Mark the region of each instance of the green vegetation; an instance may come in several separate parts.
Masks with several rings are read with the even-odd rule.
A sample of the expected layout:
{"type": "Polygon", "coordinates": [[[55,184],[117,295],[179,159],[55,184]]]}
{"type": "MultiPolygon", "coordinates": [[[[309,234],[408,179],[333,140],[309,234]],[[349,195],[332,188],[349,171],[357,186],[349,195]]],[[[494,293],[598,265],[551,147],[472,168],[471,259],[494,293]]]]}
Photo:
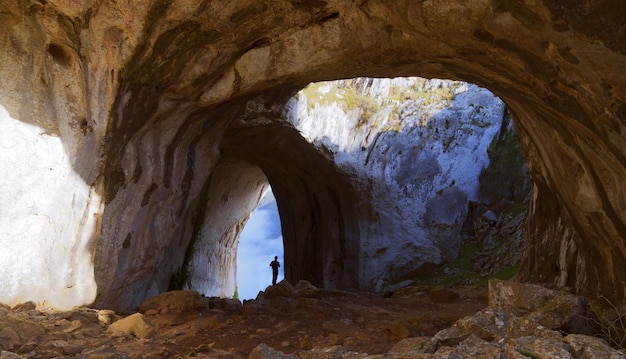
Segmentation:
{"type": "MultiPolygon", "coordinates": [[[[407,273],[390,279],[386,284],[391,285],[407,280],[412,280],[414,285],[439,286],[472,285],[487,285],[489,279],[494,278],[505,280],[513,278],[519,270],[519,263],[510,263],[511,254],[516,242],[494,233],[495,245],[485,250],[477,240],[465,240],[456,258],[440,265],[426,264],[407,273]],[[480,270],[473,268],[477,259],[486,257],[491,258],[492,268],[498,271],[489,275],[480,274],[480,270]]],[[[509,211],[505,216],[514,218],[509,211]]]]}
{"type": "Polygon", "coordinates": [[[496,278],[504,280],[510,279],[519,271],[519,264],[505,267],[492,276],[486,277],[482,277],[474,270],[473,265],[474,260],[480,252],[480,247],[478,241],[466,241],[461,248],[457,257],[453,260],[439,266],[429,265],[425,265],[404,275],[393,278],[386,284],[394,284],[409,279],[413,280],[416,285],[443,286],[450,286],[470,284],[486,285],[489,278],[496,278]],[[448,273],[445,272],[448,267],[448,273]]]}
{"type": "Polygon", "coordinates": [[[238,287],[237,285],[236,287],[232,298],[235,299],[239,300],[238,287]]]}
{"type": "MultiPolygon", "coordinates": [[[[507,280],[512,278],[516,275],[519,270],[520,266],[518,263],[517,265],[506,267],[501,270],[492,276],[495,278],[503,280],[507,280]]],[[[488,278],[483,278],[479,281],[482,283],[486,283],[488,280],[488,278]]]]}
{"type": "Polygon", "coordinates": [[[407,101],[421,101],[421,105],[426,106],[438,104],[443,107],[448,106],[454,98],[453,91],[460,85],[456,83],[449,87],[424,88],[428,80],[417,78],[412,87],[394,86],[390,87],[388,95],[384,97],[375,98],[365,95],[363,90],[359,90],[358,79],[329,82],[319,82],[310,84],[302,90],[302,94],[306,96],[309,111],[318,106],[328,106],[334,103],[346,112],[360,110],[357,128],[368,126],[372,128],[380,125],[379,118],[375,115],[385,108],[392,107],[388,121],[387,130],[399,132],[402,128],[399,112],[400,106],[407,101]]]}
{"type": "MultiPolygon", "coordinates": [[[[495,203],[502,202],[503,199],[511,201],[512,204],[518,204],[522,202],[519,197],[521,195],[525,196],[525,194],[518,191],[527,180],[523,168],[525,164],[525,159],[522,154],[516,135],[513,131],[505,131],[500,136],[496,136],[492,141],[488,150],[490,161],[489,167],[485,168],[480,176],[481,190],[481,195],[491,203],[495,203]]],[[[508,115],[503,124],[506,125],[506,121],[511,121],[508,115]]],[[[521,210],[518,205],[518,210],[521,210]]]]}
{"type": "Polygon", "coordinates": [[[526,350],[522,350],[521,353],[523,356],[528,357],[533,359],[540,358],[537,355],[531,352],[526,350]]]}

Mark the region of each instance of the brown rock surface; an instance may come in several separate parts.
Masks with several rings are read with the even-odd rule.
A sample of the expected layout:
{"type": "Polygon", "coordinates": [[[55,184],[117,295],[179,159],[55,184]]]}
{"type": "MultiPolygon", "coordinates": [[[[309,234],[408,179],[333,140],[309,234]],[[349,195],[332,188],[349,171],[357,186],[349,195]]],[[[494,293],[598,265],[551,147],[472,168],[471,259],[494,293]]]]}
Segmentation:
{"type": "MultiPolygon", "coordinates": [[[[153,0],[137,2],[102,1],[88,2],[8,0],[0,3],[0,102],[16,120],[32,124],[61,139],[73,169],[104,201],[89,217],[98,219],[95,233],[83,233],[83,227],[58,235],[58,242],[85,235],[90,239],[83,255],[93,258],[98,307],[132,310],[146,298],[187,282],[194,241],[210,241],[217,256],[208,269],[221,281],[223,268],[233,264],[233,231],[230,217],[211,222],[212,214],[239,214],[240,203],[251,203],[267,182],[253,174],[232,186],[247,189],[234,197],[226,196],[229,171],[212,171],[235,161],[237,174],[251,173],[258,166],[273,186],[281,211],[286,258],[286,277],[293,282],[305,278],[321,288],[355,288],[359,280],[359,232],[369,220],[363,210],[353,208],[359,197],[352,178],[336,169],[328,158],[315,151],[281,120],[287,98],[311,81],[359,76],[419,76],[459,79],[487,87],[503,99],[514,116],[534,183],[527,244],[519,279],[570,287],[579,293],[623,299],[626,279],[626,145],[626,105],[624,7],[621,0],[564,3],[560,1],[465,1],[459,0],[395,1],[249,1],[210,2],[153,0]],[[222,183],[215,193],[210,183],[222,183]],[[213,230],[215,237],[200,238],[213,230]]],[[[68,279],[47,281],[57,291],[74,287],[72,266],[68,279]]],[[[232,282],[222,280],[217,289],[234,290],[232,282]]]]}
{"type": "Polygon", "coordinates": [[[155,332],[151,323],[145,319],[143,315],[139,313],[135,313],[125,318],[119,320],[113,323],[106,330],[115,336],[132,335],[140,339],[144,339],[152,337],[155,332]]]}
{"type": "MultiPolygon", "coordinates": [[[[98,320],[99,311],[87,307],[61,312],[39,307],[29,312],[6,309],[0,317],[0,356],[8,358],[189,358],[405,358],[522,358],[526,357],[565,358],[625,358],[624,354],[609,347],[604,339],[569,332],[561,326],[554,326],[555,331],[542,326],[534,314],[551,312],[568,318],[569,313],[540,304],[531,309],[527,307],[516,307],[516,303],[529,302],[538,288],[513,282],[499,282],[500,291],[514,288],[527,290],[516,291],[511,303],[486,306],[487,287],[466,286],[447,288],[460,296],[439,303],[424,295],[389,298],[370,293],[353,293],[349,295],[320,290],[314,298],[276,297],[270,300],[260,299],[245,302],[245,306],[255,305],[257,311],[252,315],[203,306],[189,307],[184,311],[166,312],[150,309],[145,317],[138,313],[126,316],[111,324],[98,320]],[[317,301],[314,307],[302,307],[294,304],[300,299],[313,299],[317,301]],[[98,333],[87,329],[95,325],[99,327],[98,333]]],[[[150,299],[151,306],[183,308],[188,301],[181,291],[169,296],[163,295],[150,299]]],[[[555,301],[557,297],[573,295],[543,288],[544,304],[555,301]]],[[[110,317],[121,318],[109,312],[110,317]]]]}

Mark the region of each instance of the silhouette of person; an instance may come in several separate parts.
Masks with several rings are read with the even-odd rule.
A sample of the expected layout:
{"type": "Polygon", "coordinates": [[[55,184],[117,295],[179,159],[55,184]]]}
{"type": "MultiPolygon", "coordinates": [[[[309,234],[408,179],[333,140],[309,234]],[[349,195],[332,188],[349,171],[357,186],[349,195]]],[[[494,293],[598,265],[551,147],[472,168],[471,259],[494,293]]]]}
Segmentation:
{"type": "Polygon", "coordinates": [[[272,281],[272,285],[276,285],[276,282],[278,274],[278,269],[280,266],[280,264],[277,259],[279,257],[275,256],[274,260],[269,264],[272,268],[272,274],[273,276],[272,281]]]}

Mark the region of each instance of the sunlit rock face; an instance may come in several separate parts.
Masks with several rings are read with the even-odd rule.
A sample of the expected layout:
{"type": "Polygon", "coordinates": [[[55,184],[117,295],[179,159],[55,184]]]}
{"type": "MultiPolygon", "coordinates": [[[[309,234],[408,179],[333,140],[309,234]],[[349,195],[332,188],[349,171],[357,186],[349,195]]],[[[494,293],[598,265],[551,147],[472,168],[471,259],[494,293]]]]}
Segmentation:
{"type": "Polygon", "coordinates": [[[2,281],[0,288],[0,301],[13,305],[30,300],[52,306],[63,307],[77,301],[88,303],[95,298],[97,288],[93,273],[93,253],[99,221],[102,201],[95,188],[90,187],[72,168],[71,162],[59,137],[47,134],[39,127],[21,122],[11,117],[4,107],[0,106],[0,175],[2,179],[0,194],[0,215],[1,221],[0,232],[2,247],[0,251],[0,277],[2,281]]]}
{"type": "Polygon", "coordinates": [[[287,99],[312,81],[363,76],[380,77],[417,76],[465,80],[489,89],[508,105],[523,143],[534,185],[527,248],[520,279],[570,286],[582,293],[622,299],[626,280],[626,148],[625,144],[626,88],[623,71],[626,55],[623,2],[591,0],[579,5],[549,0],[529,2],[440,0],[436,1],[259,1],[199,2],[190,0],[126,2],[6,1],[0,3],[0,103],[6,110],[2,128],[25,129],[37,135],[28,151],[2,151],[3,173],[15,171],[10,184],[2,183],[0,229],[3,253],[0,301],[44,300],[37,292],[64,299],[59,307],[90,303],[95,289],[95,305],[124,309],[134,308],[147,295],[169,289],[173,276],[184,268],[189,244],[219,239],[200,238],[207,230],[208,186],[213,170],[224,155],[248,161],[262,169],[275,191],[284,224],[287,278],[339,286],[356,281],[359,275],[326,258],[329,253],[342,253],[341,258],[360,255],[352,239],[359,234],[359,221],[350,208],[359,197],[349,177],[297,136],[296,130],[284,125],[287,99]],[[41,193],[24,202],[22,188],[41,193]],[[45,163],[56,164],[52,178],[45,163]],[[34,158],[32,167],[17,166],[34,158]]]}
{"type": "Polygon", "coordinates": [[[170,283],[170,287],[175,288],[179,287],[195,290],[207,296],[232,297],[236,290],[236,262],[238,238],[250,214],[255,208],[268,186],[267,178],[259,168],[245,161],[226,159],[220,161],[213,171],[207,185],[207,204],[202,222],[198,224],[196,240],[188,247],[184,266],[174,277],[175,281],[170,283]]]}
{"type": "Polygon", "coordinates": [[[461,231],[470,201],[484,203],[488,201],[479,194],[479,178],[482,171],[489,163],[487,149],[495,136],[502,130],[505,109],[503,103],[487,90],[466,83],[416,78],[381,79],[359,78],[360,79],[311,84],[297,95],[290,103],[288,118],[307,140],[334,161],[341,170],[350,175],[360,199],[353,206],[360,220],[358,241],[360,254],[358,263],[341,260],[344,267],[358,266],[359,280],[352,285],[381,290],[389,279],[413,271],[426,263],[438,264],[456,258],[462,239],[461,231]]]}

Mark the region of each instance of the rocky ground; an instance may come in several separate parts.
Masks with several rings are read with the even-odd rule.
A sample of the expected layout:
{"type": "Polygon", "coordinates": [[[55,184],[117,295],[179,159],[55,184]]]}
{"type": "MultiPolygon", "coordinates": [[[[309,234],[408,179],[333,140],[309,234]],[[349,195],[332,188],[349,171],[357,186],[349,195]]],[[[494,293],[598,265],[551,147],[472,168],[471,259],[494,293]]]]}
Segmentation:
{"type": "Polygon", "coordinates": [[[487,305],[486,288],[478,286],[449,289],[437,288],[415,289],[387,297],[380,294],[319,290],[311,286],[300,284],[297,290],[285,281],[262,294],[263,298],[243,303],[235,300],[200,297],[196,292],[183,291],[166,293],[143,303],[139,309],[140,314],[117,314],[111,311],[80,308],[70,311],[50,311],[29,303],[11,308],[4,306],[0,309],[1,316],[0,347],[3,351],[2,358],[11,357],[8,352],[13,352],[16,358],[52,358],[56,357],[97,358],[156,358],[215,357],[246,358],[261,342],[285,353],[293,353],[299,350],[340,345],[349,350],[370,353],[385,353],[396,343],[409,336],[430,336],[451,325],[462,316],[473,314],[487,305]]]}
{"type": "Polygon", "coordinates": [[[492,276],[509,277],[514,273],[521,251],[522,215],[502,220],[482,214],[473,225],[479,241],[468,241],[456,260],[420,274],[423,278],[401,278],[387,287],[387,293],[358,293],[319,289],[304,281],[293,286],[286,281],[269,287],[254,300],[242,302],[235,299],[206,298],[193,291],[173,291],[148,299],[133,314],[87,308],[59,311],[29,303],[10,307],[0,304],[0,358],[67,358],[90,359],[167,358],[402,358],[625,358],[623,352],[612,349],[609,343],[618,348],[626,346],[626,310],[614,307],[602,314],[610,321],[600,321],[588,300],[564,291],[553,290],[540,286],[486,278],[492,276]],[[616,329],[599,340],[598,335],[612,328],[616,329]]]}
{"type": "Polygon", "coordinates": [[[584,319],[587,308],[585,300],[565,292],[511,282],[491,281],[489,294],[486,286],[438,287],[408,287],[386,295],[320,290],[302,281],[294,287],[284,281],[260,294],[256,300],[243,303],[232,299],[205,298],[192,291],[168,292],[143,302],[137,313],[115,313],[111,311],[79,308],[69,311],[53,311],[27,303],[10,308],[6,306],[0,307],[0,358],[297,358],[381,357],[410,358],[624,358],[623,354],[610,348],[605,341],[578,333],[591,330],[594,324],[584,319]]]}

